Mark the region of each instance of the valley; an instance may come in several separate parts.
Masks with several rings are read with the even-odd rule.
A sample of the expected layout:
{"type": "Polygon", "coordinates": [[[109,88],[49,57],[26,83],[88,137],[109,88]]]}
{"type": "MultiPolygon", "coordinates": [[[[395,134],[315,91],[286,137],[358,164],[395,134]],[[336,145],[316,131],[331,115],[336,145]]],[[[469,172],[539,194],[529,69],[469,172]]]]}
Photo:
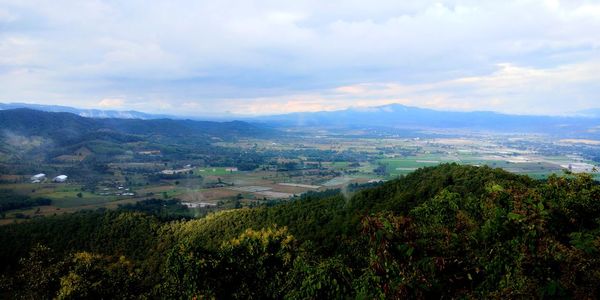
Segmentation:
{"type": "Polygon", "coordinates": [[[581,271],[581,263],[599,269],[597,228],[600,188],[598,138],[591,136],[429,128],[330,126],[292,127],[275,123],[223,122],[159,119],[94,119],[71,114],[18,109],[0,111],[0,260],[3,266],[0,278],[0,295],[45,298],[64,293],[84,297],[163,298],[187,299],[206,294],[211,298],[310,299],[333,298],[439,298],[444,295],[486,298],[514,291],[520,295],[558,294],[555,285],[570,288],[569,295],[588,295],[597,287],[597,273],[581,271]],[[548,259],[562,265],[559,273],[547,270],[548,259]],[[535,274],[529,274],[530,264],[541,266],[535,274]],[[502,255],[488,255],[493,250],[502,255]]]}
{"type": "Polygon", "coordinates": [[[149,199],[178,200],[192,211],[191,216],[200,216],[213,211],[244,207],[254,207],[293,200],[309,191],[344,190],[348,186],[375,183],[404,176],[420,168],[449,163],[497,168],[539,179],[546,179],[550,174],[577,173],[591,173],[595,178],[600,179],[595,153],[600,153],[600,145],[593,140],[562,139],[548,135],[530,134],[465,133],[419,130],[411,131],[408,138],[390,131],[309,129],[280,132],[270,130],[269,136],[261,133],[257,126],[258,137],[244,136],[225,138],[214,133],[208,139],[185,136],[134,135],[131,141],[117,142],[98,136],[91,140],[82,139],[76,146],[62,147],[48,141],[52,137],[36,136],[6,142],[6,148],[19,148],[23,159],[6,161],[2,165],[4,171],[0,177],[0,189],[33,199],[46,198],[51,200],[51,204],[2,211],[0,224],[19,222],[32,218],[76,212],[80,210],[111,209],[149,199]],[[32,183],[30,177],[39,173],[49,174],[46,179],[38,183],[32,183]],[[52,182],[50,178],[65,173],[69,178],[64,182],[52,182]],[[166,144],[157,145],[154,140],[164,141],[169,140],[166,144]],[[39,140],[34,146],[27,140],[39,140]],[[47,145],[53,145],[52,149],[42,149],[47,145]]]}
{"type": "Polygon", "coordinates": [[[447,0],[391,1],[160,1],[42,1],[0,0],[0,299],[286,299],[600,299],[600,1],[534,0],[481,1],[447,0]]]}

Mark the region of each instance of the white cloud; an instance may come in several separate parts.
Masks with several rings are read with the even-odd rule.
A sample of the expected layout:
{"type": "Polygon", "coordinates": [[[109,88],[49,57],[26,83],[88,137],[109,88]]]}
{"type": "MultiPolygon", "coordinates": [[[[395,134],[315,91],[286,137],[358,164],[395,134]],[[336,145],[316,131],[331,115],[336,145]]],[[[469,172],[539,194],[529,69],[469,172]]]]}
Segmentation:
{"type": "Polygon", "coordinates": [[[518,66],[511,64],[498,64],[496,70],[487,75],[466,77],[434,82],[411,84],[402,84],[390,82],[366,83],[336,87],[330,90],[323,90],[318,93],[309,93],[270,97],[235,99],[221,102],[231,111],[242,114],[284,113],[298,111],[338,110],[353,107],[368,107],[395,103],[444,110],[488,110],[520,114],[566,114],[585,109],[589,103],[594,103],[585,92],[587,85],[594,88],[589,94],[600,93],[600,87],[595,87],[594,82],[600,82],[600,74],[596,72],[600,67],[600,61],[591,61],[585,63],[562,66],[554,68],[540,69],[518,66]],[[269,110],[265,111],[266,106],[269,110]]]}
{"type": "Polygon", "coordinates": [[[44,2],[29,0],[0,0],[0,101],[21,101],[72,104],[89,107],[99,105],[97,99],[123,95],[129,105],[142,102],[157,104],[137,106],[145,110],[171,110],[176,113],[180,107],[188,108],[182,113],[205,112],[209,110],[254,111],[262,113],[300,109],[328,109],[336,107],[360,106],[359,102],[407,101],[414,105],[458,109],[492,109],[515,112],[562,113],[568,104],[581,109],[597,106],[598,82],[595,70],[600,52],[600,4],[590,1],[527,0],[499,1],[454,0],[450,1],[406,1],[386,0],[366,2],[357,0],[253,1],[94,1],[75,2],[63,0],[44,2]],[[270,99],[260,111],[245,102],[253,99],[270,99]]]}
{"type": "Polygon", "coordinates": [[[122,99],[116,98],[104,98],[106,99],[102,99],[98,104],[99,107],[105,108],[109,108],[113,109],[114,108],[118,108],[122,107],[125,103],[126,102],[122,99]]]}
{"type": "Polygon", "coordinates": [[[7,23],[15,21],[17,18],[17,16],[13,14],[6,10],[0,8],[0,23],[7,23]]]}

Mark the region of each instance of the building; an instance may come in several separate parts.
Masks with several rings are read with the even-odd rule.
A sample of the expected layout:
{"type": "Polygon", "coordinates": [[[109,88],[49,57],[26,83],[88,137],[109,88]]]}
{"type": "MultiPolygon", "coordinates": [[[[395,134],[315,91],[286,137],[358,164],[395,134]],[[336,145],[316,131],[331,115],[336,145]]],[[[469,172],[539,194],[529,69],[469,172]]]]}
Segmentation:
{"type": "Polygon", "coordinates": [[[60,176],[56,176],[53,180],[53,182],[56,182],[61,183],[66,181],[68,177],[69,176],[63,175],[58,175],[60,176]]]}
{"type": "Polygon", "coordinates": [[[166,175],[172,175],[184,173],[188,173],[194,170],[191,168],[183,168],[181,169],[171,169],[163,170],[159,173],[166,175]]]}
{"type": "Polygon", "coordinates": [[[43,173],[39,173],[31,177],[30,179],[32,182],[33,183],[38,183],[44,180],[45,180],[46,176],[47,175],[43,173]]]}
{"type": "Polygon", "coordinates": [[[212,207],[216,207],[217,205],[216,203],[202,202],[181,202],[181,204],[188,207],[189,208],[201,208],[212,207]]]}
{"type": "Polygon", "coordinates": [[[139,151],[138,154],[143,155],[161,155],[161,151],[159,150],[147,150],[145,151],[139,151]]]}

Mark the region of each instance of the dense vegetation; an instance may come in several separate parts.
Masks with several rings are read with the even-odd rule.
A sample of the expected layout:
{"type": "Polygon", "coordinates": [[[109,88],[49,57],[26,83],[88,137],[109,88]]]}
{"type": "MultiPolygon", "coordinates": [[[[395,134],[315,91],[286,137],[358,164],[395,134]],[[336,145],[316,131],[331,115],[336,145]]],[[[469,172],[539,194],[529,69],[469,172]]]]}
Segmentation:
{"type": "Polygon", "coordinates": [[[175,220],[195,217],[196,212],[190,210],[187,206],[183,205],[179,199],[170,199],[166,200],[153,198],[136,202],[132,204],[128,204],[120,205],[119,208],[121,211],[142,212],[148,215],[151,215],[156,217],[163,221],[175,220]]]}
{"type": "Polygon", "coordinates": [[[115,211],[95,211],[46,218],[0,228],[0,257],[2,264],[1,297],[12,298],[220,298],[303,298],[542,298],[596,298],[600,296],[600,186],[587,175],[553,176],[543,182],[486,167],[471,167],[448,164],[419,170],[409,175],[357,193],[350,197],[332,192],[316,193],[279,205],[223,211],[193,220],[164,218],[170,210],[160,210],[162,203],[154,201],[142,205],[144,212],[136,211],[135,206],[115,211]]]}
{"type": "MultiPolygon", "coordinates": [[[[253,147],[247,148],[218,146],[217,142],[235,142],[240,139],[257,138],[290,138],[287,134],[265,125],[237,121],[229,122],[215,122],[162,119],[147,120],[133,119],[98,119],[86,118],[70,113],[54,113],[26,109],[0,110],[0,174],[27,175],[36,174],[43,171],[50,174],[68,174],[70,181],[92,186],[103,180],[109,180],[115,171],[108,166],[118,161],[125,163],[155,163],[168,168],[179,168],[187,164],[198,166],[234,166],[241,171],[250,171],[265,165],[271,165],[282,170],[294,171],[303,167],[298,161],[299,156],[311,161],[366,161],[367,157],[363,153],[352,151],[319,150],[307,148],[275,150],[253,147]],[[294,162],[279,162],[280,159],[294,160],[294,162]]],[[[157,178],[159,169],[154,170],[125,168],[118,171],[135,175],[143,174],[151,180],[157,178]]]]}
{"type": "MultiPolygon", "coordinates": [[[[240,137],[271,137],[279,135],[277,131],[266,126],[237,121],[229,122],[218,122],[162,119],[150,120],[128,119],[98,119],[86,118],[70,113],[55,113],[24,109],[0,110],[0,158],[5,155],[4,163],[10,163],[11,174],[31,174],[37,172],[43,162],[45,169],[50,169],[56,164],[64,163],[64,155],[68,155],[67,161],[78,164],[71,169],[61,168],[61,172],[72,174],[101,174],[107,163],[115,162],[115,157],[126,156],[129,161],[209,161],[218,166],[238,165],[242,168],[255,168],[265,159],[257,154],[241,155],[242,150],[215,146],[210,143],[217,141],[234,141],[240,137]],[[140,155],[139,152],[149,150],[158,151],[161,155],[140,155]]],[[[4,160],[0,159],[0,169],[4,160]]]]}
{"type": "Polygon", "coordinates": [[[28,208],[37,206],[48,205],[52,203],[51,199],[43,198],[29,198],[31,197],[15,194],[9,190],[0,190],[0,213],[11,210],[16,209],[28,208]]]}
{"type": "Polygon", "coordinates": [[[217,137],[228,139],[241,136],[246,137],[259,136],[274,133],[269,128],[238,121],[228,122],[219,122],[184,120],[162,119],[149,120],[133,119],[118,119],[112,118],[102,119],[86,118],[70,113],[55,113],[26,109],[14,109],[10,110],[0,110],[0,127],[25,136],[35,136],[48,137],[60,144],[74,144],[84,139],[90,139],[91,137],[104,138],[108,140],[122,141],[136,140],[136,136],[154,135],[167,136],[184,136],[192,139],[200,137],[204,138],[217,137]]]}

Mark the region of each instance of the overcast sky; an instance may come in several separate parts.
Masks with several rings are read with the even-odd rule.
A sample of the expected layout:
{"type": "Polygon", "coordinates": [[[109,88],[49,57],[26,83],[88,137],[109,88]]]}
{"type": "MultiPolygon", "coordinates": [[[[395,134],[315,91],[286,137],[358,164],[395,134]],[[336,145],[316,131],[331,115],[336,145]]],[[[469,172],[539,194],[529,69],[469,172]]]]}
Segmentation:
{"type": "Polygon", "coordinates": [[[77,107],[143,111],[186,115],[225,114],[266,114],[299,111],[329,110],[394,103],[446,110],[487,110],[523,114],[560,114],[600,107],[600,1],[510,0],[486,1],[378,1],[374,0],[254,1],[161,1],[61,1],[0,0],[0,102],[19,102],[68,105],[77,107]]]}

